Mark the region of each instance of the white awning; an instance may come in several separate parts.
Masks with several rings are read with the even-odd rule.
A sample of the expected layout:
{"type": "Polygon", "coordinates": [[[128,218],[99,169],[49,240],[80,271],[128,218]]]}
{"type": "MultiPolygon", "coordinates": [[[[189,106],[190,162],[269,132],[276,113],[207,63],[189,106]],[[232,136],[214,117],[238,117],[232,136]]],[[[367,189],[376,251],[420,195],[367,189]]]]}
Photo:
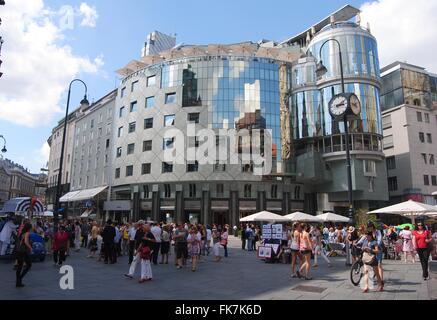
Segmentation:
{"type": "Polygon", "coordinates": [[[108,186],[103,186],[105,187],[100,187],[91,189],[87,189],[83,190],[70,192],[65,195],[61,198],[60,197],[60,202],[73,202],[80,201],[89,200],[93,198],[108,188],[108,186]]]}
{"type": "Polygon", "coordinates": [[[61,197],[59,201],[62,202],[72,202],[74,197],[80,193],[80,191],[73,191],[71,192],[70,192],[61,197]]]}

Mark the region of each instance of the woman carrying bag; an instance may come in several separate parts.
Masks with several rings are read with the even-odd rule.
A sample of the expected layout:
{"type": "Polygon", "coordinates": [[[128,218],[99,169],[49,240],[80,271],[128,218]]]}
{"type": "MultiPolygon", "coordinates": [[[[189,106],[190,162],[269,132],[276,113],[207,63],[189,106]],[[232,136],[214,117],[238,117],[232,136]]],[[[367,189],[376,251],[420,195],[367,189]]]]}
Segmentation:
{"type": "Polygon", "coordinates": [[[378,261],[376,257],[380,250],[377,242],[373,235],[372,231],[366,232],[366,238],[363,239],[363,255],[362,260],[364,264],[364,281],[365,287],[362,293],[369,293],[369,287],[368,283],[369,279],[369,272],[371,266],[373,271],[377,278],[378,284],[379,286],[378,291],[381,292],[383,291],[383,285],[378,269],[378,261]]]}

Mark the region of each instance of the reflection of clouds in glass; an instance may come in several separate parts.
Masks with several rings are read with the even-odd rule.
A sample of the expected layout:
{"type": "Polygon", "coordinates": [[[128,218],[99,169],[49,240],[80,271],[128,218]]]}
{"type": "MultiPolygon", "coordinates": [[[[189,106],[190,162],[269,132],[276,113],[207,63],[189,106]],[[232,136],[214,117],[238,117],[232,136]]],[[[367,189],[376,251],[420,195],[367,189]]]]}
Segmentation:
{"type": "Polygon", "coordinates": [[[240,116],[243,117],[245,113],[253,113],[257,110],[261,110],[261,97],[260,92],[261,90],[260,85],[260,81],[256,79],[254,83],[246,83],[244,86],[244,107],[241,111],[240,109],[240,116]]]}

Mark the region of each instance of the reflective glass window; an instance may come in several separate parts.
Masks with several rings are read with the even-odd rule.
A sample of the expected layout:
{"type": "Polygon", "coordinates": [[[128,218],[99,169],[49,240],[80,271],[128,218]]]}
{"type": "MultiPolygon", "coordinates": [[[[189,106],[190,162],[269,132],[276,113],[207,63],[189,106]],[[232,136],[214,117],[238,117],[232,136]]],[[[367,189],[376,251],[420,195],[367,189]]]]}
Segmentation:
{"type": "Polygon", "coordinates": [[[155,97],[153,96],[149,97],[147,97],[146,100],[145,107],[147,108],[151,108],[155,106],[155,97]]]}
{"type": "Polygon", "coordinates": [[[130,112],[136,112],[137,110],[137,102],[135,101],[136,102],[132,102],[130,106],[130,112]]]}
{"type": "Polygon", "coordinates": [[[176,93],[167,93],[165,96],[165,104],[172,104],[176,103],[176,93]]]}
{"type": "Polygon", "coordinates": [[[144,129],[148,129],[153,128],[153,118],[146,118],[144,121],[144,129]]]}
{"type": "Polygon", "coordinates": [[[133,175],[133,167],[131,164],[130,166],[126,166],[126,177],[134,176],[133,175]]]}
{"type": "Polygon", "coordinates": [[[142,166],[142,175],[150,174],[151,172],[151,163],[143,163],[142,166]]]}
{"type": "Polygon", "coordinates": [[[175,122],[175,116],[174,114],[172,115],[168,115],[164,116],[164,126],[166,127],[170,126],[174,126],[175,122]]]}
{"type": "Polygon", "coordinates": [[[129,155],[134,153],[135,149],[135,144],[133,143],[129,144],[128,143],[127,150],[127,154],[129,155]]]}
{"type": "Polygon", "coordinates": [[[156,85],[156,76],[155,75],[147,77],[147,87],[151,87],[156,85]]]}

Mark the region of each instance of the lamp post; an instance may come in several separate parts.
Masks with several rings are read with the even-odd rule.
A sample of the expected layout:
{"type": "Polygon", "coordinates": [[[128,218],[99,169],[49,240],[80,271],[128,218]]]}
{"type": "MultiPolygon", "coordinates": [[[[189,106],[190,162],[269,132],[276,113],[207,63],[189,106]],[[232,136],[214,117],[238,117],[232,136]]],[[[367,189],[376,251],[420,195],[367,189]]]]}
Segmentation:
{"type": "Polygon", "coordinates": [[[63,134],[61,150],[60,161],[59,171],[57,185],[54,213],[54,226],[56,231],[59,221],[59,217],[58,213],[60,208],[60,203],[59,201],[61,196],[62,190],[62,175],[64,155],[65,142],[66,138],[66,133],[68,121],[69,106],[70,102],[71,90],[72,84],[75,82],[79,82],[83,84],[85,88],[85,92],[84,99],[80,103],[81,107],[85,108],[89,106],[89,103],[87,99],[87,88],[86,83],[79,79],[75,79],[70,82],[67,101],[66,112],[64,122],[63,134]]]}
{"type": "Polygon", "coordinates": [[[2,153],[6,153],[7,151],[6,146],[6,142],[7,144],[6,140],[3,135],[0,135],[0,138],[3,139],[4,143],[4,145],[2,149],[1,150],[2,153]]]}
{"type": "MultiPolygon", "coordinates": [[[[347,169],[348,194],[349,208],[348,213],[352,226],[354,223],[354,208],[353,201],[352,178],[351,168],[350,145],[349,128],[348,123],[347,116],[345,113],[343,119],[345,130],[347,169]]],[[[322,50],[325,44],[331,41],[337,43],[339,50],[340,69],[341,75],[341,81],[342,93],[345,94],[345,87],[343,65],[343,61],[342,56],[341,45],[339,41],[333,38],[330,38],[324,42],[320,48],[319,55],[319,63],[317,64],[317,68],[316,73],[319,78],[328,72],[327,68],[323,64],[322,57],[322,50]]]]}

